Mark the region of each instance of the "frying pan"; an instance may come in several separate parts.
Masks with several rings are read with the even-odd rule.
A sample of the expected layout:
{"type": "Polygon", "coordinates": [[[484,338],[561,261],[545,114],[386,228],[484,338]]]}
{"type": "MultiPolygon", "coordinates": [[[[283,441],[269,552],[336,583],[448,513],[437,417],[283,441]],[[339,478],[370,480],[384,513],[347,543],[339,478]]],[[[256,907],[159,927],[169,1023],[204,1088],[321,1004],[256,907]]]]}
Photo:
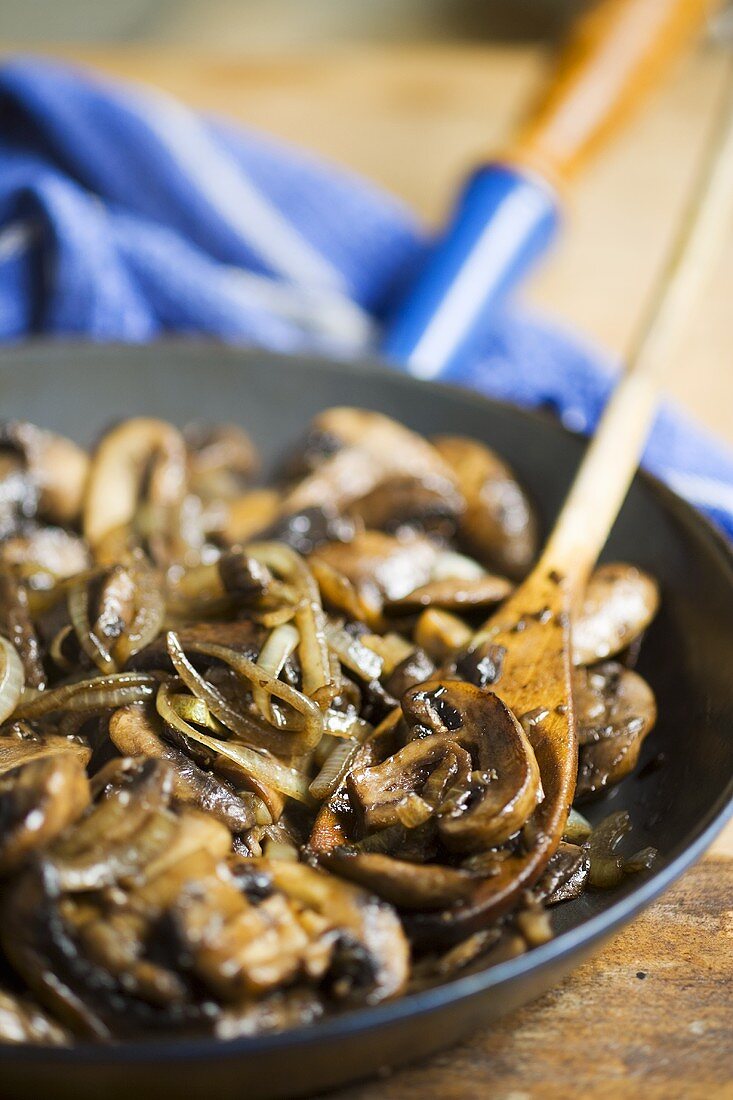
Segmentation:
{"type": "MultiPolygon", "coordinates": [[[[653,869],[608,892],[591,892],[551,911],[557,938],[525,955],[388,1004],[352,1011],[303,1030],[224,1042],[207,1039],[159,1039],[106,1048],[82,1045],[66,1050],[9,1046],[0,1050],[0,1093],[4,1098],[141,1096],[201,1098],[215,1096],[258,1098],[293,1097],[334,1087],[425,1056],[543,993],[661,892],[700,855],[733,812],[733,553],[720,536],[684,502],[649,476],[637,475],[604,555],[607,560],[628,560],[650,571],[662,585],[662,608],[642,647],[640,671],[652,684],[659,702],[660,722],[643,747],[639,769],[588,811],[593,822],[620,808],[630,811],[634,849],[653,844],[661,853],[653,869]]],[[[421,433],[463,433],[490,444],[509,460],[536,501],[543,524],[548,529],[580,460],[584,443],[548,417],[512,408],[442,384],[421,382],[370,363],[340,363],[312,358],[291,358],[206,344],[173,342],[138,348],[38,344],[0,352],[0,404],[3,416],[22,417],[89,443],[110,420],[140,414],[161,416],[181,425],[190,419],[236,420],[250,432],[268,464],[300,436],[307,421],[325,406],[349,404],[382,411],[421,433]]]]}

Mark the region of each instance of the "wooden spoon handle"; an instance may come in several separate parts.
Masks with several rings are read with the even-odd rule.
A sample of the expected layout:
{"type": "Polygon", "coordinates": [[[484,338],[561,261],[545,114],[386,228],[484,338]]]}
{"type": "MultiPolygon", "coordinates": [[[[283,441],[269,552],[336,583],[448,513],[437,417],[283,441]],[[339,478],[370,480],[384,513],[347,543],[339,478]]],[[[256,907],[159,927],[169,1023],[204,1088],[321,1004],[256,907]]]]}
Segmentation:
{"type": "Polygon", "coordinates": [[[534,169],[557,184],[563,185],[611,133],[619,128],[703,24],[717,0],[602,0],[576,27],[561,54],[549,89],[521,129],[514,145],[499,159],[534,169]]]}
{"type": "Polygon", "coordinates": [[[729,231],[733,202],[733,65],[729,72],[722,107],[709,142],[699,178],[668,261],[659,280],[629,358],[627,371],[608,403],[542,557],[543,567],[583,581],[604,545],[633,478],[656,411],[661,373],[671,358],[729,231]]]}

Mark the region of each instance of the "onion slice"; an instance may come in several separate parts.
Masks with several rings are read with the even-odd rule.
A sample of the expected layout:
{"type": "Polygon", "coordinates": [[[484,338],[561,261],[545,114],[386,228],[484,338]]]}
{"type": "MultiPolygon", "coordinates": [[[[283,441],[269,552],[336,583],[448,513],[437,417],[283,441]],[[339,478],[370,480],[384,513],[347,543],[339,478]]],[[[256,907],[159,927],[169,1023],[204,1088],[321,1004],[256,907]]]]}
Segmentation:
{"type": "Polygon", "coordinates": [[[332,682],[326,634],[326,622],[318,586],[309,568],[300,555],[282,543],[263,542],[247,545],[246,552],[282,576],[295,587],[299,598],[294,617],[300,638],[299,651],[304,693],[310,697],[326,698],[327,706],[332,682]]]}
{"type": "Polygon", "coordinates": [[[271,755],[258,752],[232,740],[222,741],[205,734],[197,728],[184,721],[171,705],[168,684],[161,684],[156,699],[156,707],[161,718],[188,737],[216,753],[236,763],[255,780],[307,805],[312,803],[307,776],[278,762],[271,755]]]}
{"type": "MultiPolygon", "coordinates": [[[[277,627],[271,632],[262,648],[258,657],[257,664],[267,675],[278,679],[286,662],[298,646],[299,640],[299,632],[291,625],[287,623],[277,627]]],[[[266,720],[272,722],[273,718],[270,694],[263,688],[258,686],[253,689],[253,698],[255,705],[266,720]]]]}
{"type": "Polygon", "coordinates": [[[16,717],[20,719],[34,719],[58,710],[81,711],[101,710],[121,707],[153,697],[161,678],[155,674],[136,672],[123,672],[84,680],[39,693],[29,700],[21,702],[16,711],[16,717]]]}
{"type": "MultiPolygon", "coordinates": [[[[291,752],[305,753],[316,747],[324,732],[323,714],[312,699],[267,673],[257,663],[232,649],[215,643],[193,642],[187,646],[191,651],[215,658],[225,663],[250,684],[281,700],[302,716],[302,727],[292,740],[291,752]]],[[[167,637],[168,651],[172,661],[184,682],[193,674],[191,683],[198,682],[202,679],[190,663],[175,634],[169,632],[167,637]]],[[[224,718],[214,710],[215,715],[227,724],[224,718]]]]}
{"type": "Polygon", "coordinates": [[[24,684],[24,674],[21,660],[13,645],[5,638],[0,635],[0,723],[4,722],[14,711],[20,698],[24,684]]]}

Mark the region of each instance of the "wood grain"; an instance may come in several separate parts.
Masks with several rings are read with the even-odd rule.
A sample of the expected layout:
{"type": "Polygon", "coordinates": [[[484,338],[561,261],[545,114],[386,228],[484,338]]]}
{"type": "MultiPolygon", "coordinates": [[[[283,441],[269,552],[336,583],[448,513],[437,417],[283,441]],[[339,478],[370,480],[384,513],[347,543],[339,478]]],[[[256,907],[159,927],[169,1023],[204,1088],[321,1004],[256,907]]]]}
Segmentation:
{"type": "Polygon", "coordinates": [[[540,94],[537,109],[529,115],[509,153],[510,160],[528,165],[562,187],[629,118],[666,73],[675,59],[696,39],[713,8],[713,0],[603,0],[579,19],[558,59],[550,86],[540,94]]]}
{"type": "Polygon", "coordinates": [[[464,1100],[468,1097],[489,1097],[493,1100],[565,1100],[569,1097],[591,1097],[595,1100],[716,1100],[733,1096],[733,914],[733,862],[711,858],[691,870],[657,905],[643,914],[610,945],[545,996],[453,1050],[389,1078],[338,1093],[338,1100],[464,1100]]]}
{"type": "MultiPolygon", "coordinates": [[[[339,1100],[457,1100],[476,1095],[499,1100],[545,1100],[583,1094],[603,1100],[711,1100],[733,1096],[733,913],[733,860],[708,858],[598,956],[550,994],[457,1049],[392,1078],[338,1094],[339,1100]]],[[[438,223],[462,174],[489,148],[501,148],[540,82],[544,60],[537,50],[465,46],[347,49],[320,56],[248,60],[155,50],[69,48],[61,54],[114,75],[157,85],[199,108],[223,113],[348,165],[399,195],[429,223],[438,223]]],[[[678,67],[674,80],[574,188],[561,246],[526,292],[529,299],[619,355],[627,347],[685,201],[721,85],[724,57],[704,48],[678,67]]],[[[694,324],[667,376],[668,391],[701,421],[733,443],[733,372],[730,367],[733,249],[729,244],[694,324]]],[[[733,857],[733,824],[713,849],[733,857]]]]}

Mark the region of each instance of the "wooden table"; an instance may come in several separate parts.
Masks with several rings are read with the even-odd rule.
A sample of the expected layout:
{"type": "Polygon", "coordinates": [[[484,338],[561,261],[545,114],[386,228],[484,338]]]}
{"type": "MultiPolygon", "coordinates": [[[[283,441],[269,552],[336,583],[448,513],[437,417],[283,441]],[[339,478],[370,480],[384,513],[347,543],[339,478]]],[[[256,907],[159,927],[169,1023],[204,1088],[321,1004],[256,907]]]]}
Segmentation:
{"type": "MultiPolygon", "coordinates": [[[[550,1100],[571,1095],[682,1100],[733,1097],[733,871],[733,825],[720,838],[711,855],[598,956],[552,992],[492,1030],[423,1065],[340,1094],[343,1100],[456,1100],[475,1095],[501,1100],[550,1100]]],[[[543,58],[536,50],[456,46],[345,51],[324,56],[250,61],[144,50],[67,50],[67,55],[121,76],[159,85],[197,107],[223,112],[349,165],[403,196],[430,223],[438,222],[460,175],[488,150],[499,145],[539,77],[543,58]]],[[[699,52],[680,67],[672,84],[584,178],[574,192],[562,245],[528,290],[528,298],[619,354],[626,348],[684,201],[721,83],[722,61],[712,50],[699,52]]],[[[702,421],[733,443],[733,372],[730,367],[733,338],[733,247],[729,244],[693,329],[669,372],[669,391],[702,421]]]]}

